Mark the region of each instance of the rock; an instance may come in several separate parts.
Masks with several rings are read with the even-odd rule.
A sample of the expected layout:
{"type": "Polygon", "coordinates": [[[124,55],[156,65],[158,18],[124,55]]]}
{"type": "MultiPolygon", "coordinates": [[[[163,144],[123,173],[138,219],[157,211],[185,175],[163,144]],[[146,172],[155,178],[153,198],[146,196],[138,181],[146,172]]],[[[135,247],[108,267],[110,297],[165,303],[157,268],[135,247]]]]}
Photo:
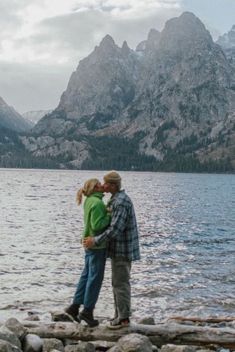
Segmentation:
{"type": "Polygon", "coordinates": [[[105,350],[109,349],[116,345],[115,342],[108,341],[104,341],[96,340],[98,341],[93,341],[91,342],[95,348],[95,349],[99,351],[100,350],[104,351],[105,350]]]}
{"type": "Polygon", "coordinates": [[[110,349],[109,348],[108,352],[122,352],[122,350],[120,349],[121,348],[116,345],[114,346],[110,349]]]}
{"type": "MultiPolygon", "coordinates": [[[[95,348],[95,350],[100,351],[105,351],[111,348],[117,344],[115,342],[99,340],[94,340],[96,341],[89,341],[95,348]]],[[[76,343],[74,339],[69,339],[65,338],[67,339],[63,339],[63,342],[65,346],[73,345],[77,344],[76,343]]]]}
{"type": "Polygon", "coordinates": [[[144,317],[138,320],[139,325],[140,324],[149,325],[155,325],[155,322],[153,317],[149,316],[150,317],[144,317]]]}
{"type": "Polygon", "coordinates": [[[26,352],[42,352],[43,346],[43,341],[39,336],[32,334],[27,334],[24,340],[23,347],[23,351],[26,352]]]}
{"type": "Polygon", "coordinates": [[[18,320],[14,318],[9,318],[4,325],[11,331],[21,340],[24,338],[27,332],[27,330],[18,320]]]}
{"type": "Polygon", "coordinates": [[[142,335],[135,333],[131,334],[129,334],[119,339],[117,345],[120,349],[121,351],[126,352],[152,352],[152,345],[150,341],[147,336],[142,335]]]}
{"type": "Polygon", "coordinates": [[[19,339],[15,333],[14,333],[5,326],[4,325],[0,327],[0,339],[3,340],[4,340],[15,346],[17,346],[20,350],[21,348],[21,343],[19,339]]]}
{"type": "Polygon", "coordinates": [[[53,338],[48,338],[43,339],[43,352],[49,352],[54,349],[59,351],[64,352],[64,346],[61,340],[53,338]]]}
{"type": "Polygon", "coordinates": [[[226,346],[233,350],[235,346],[235,330],[230,328],[213,328],[206,326],[190,326],[173,322],[167,322],[149,326],[147,325],[132,323],[130,327],[128,328],[112,331],[105,325],[92,329],[84,325],[67,322],[52,322],[44,324],[28,323],[24,326],[28,327],[28,332],[46,338],[56,338],[69,340],[70,339],[78,341],[80,340],[84,341],[101,340],[116,342],[125,335],[131,332],[148,336],[152,343],[157,346],[161,346],[168,343],[187,344],[196,345],[200,342],[201,346],[207,347],[213,345],[226,346]]]}
{"type": "Polygon", "coordinates": [[[167,345],[163,345],[160,351],[163,352],[193,352],[197,351],[201,349],[201,347],[197,346],[180,345],[168,344],[167,345]]]}
{"type": "Polygon", "coordinates": [[[29,315],[23,320],[32,321],[40,321],[40,319],[38,315],[29,315]]]}
{"type": "Polygon", "coordinates": [[[67,352],[95,352],[96,349],[95,348],[93,344],[89,342],[81,342],[78,344],[74,345],[70,345],[66,346],[64,351],[67,352]]]}
{"type": "Polygon", "coordinates": [[[13,345],[7,341],[1,340],[0,341],[0,351],[3,352],[22,352],[22,350],[16,346],[13,345]]]}

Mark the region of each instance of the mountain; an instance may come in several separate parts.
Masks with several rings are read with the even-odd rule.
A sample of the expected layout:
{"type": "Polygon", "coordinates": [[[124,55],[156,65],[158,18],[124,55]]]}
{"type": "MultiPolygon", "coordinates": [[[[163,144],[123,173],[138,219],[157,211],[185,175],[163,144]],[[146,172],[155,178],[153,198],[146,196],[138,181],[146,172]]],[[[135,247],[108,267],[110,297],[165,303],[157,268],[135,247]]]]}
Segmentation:
{"type": "Polygon", "coordinates": [[[0,96],[0,128],[4,127],[10,130],[12,130],[18,132],[24,132],[29,130],[32,126],[29,122],[22,117],[18,112],[16,112],[14,108],[9,106],[0,96]]]}
{"type": "Polygon", "coordinates": [[[146,40],[141,42],[135,50],[130,49],[125,41],[121,48],[116,45],[112,37],[107,35],[88,57],[80,61],[76,71],[72,73],[67,89],[62,95],[58,107],[39,121],[33,129],[31,136],[22,137],[22,142],[28,151],[36,157],[46,157],[60,161],[61,167],[105,169],[113,168],[122,169],[197,171],[206,170],[223,171],[235,169],[235,73],[233,67],[220,46],[214,42],[202,22],[193,13],[185,12],[180,17],[169,20],[161,32],[152,29],[146,40]]]}
{"type": "Polygon", "coordinates": [[[58,162],[42,157],[35,158],[30,152],[26,150],[22,142],[19,134],[13,130],[0,126],[0,167],[15,168],[59,168],[60,166],[58,162]]]}
{"type": "Polygon", "coordinates": [[[58,168],[60,167],[59,163],[53,160],[43,157],[36,157],[31,153],[25,149],[24,145],[21,140],[27,131],[27,135],[32,127],[32,124],[24,118],[11,107],[7,105],[5,101],[0,97],[0,167],[41,168],[58,168]]]}
{"type": "Polygon", "coordinates": [[[218,38],[217,42],[222,48],[227,49],[235,48],[235,25],[233,25],[233,26],[229,32],[227,33],[226,33],[218,38]]]}
{"type": "Polygon", "coordinates": [[[223,50],[231,65],[232,65],[235,71],[235,25],[234,25],[229,32],[224,34],[224,35],[219,37],[217,41],[217,44],[221,46],[223,50]]]}
{"type": "Polygon", "coordinates": [[[38,111],[29,111],[22,114],[22,117],[34,126],[41,118],[48,114],[52,112],[52,110],[40,110],[38,111]]]}

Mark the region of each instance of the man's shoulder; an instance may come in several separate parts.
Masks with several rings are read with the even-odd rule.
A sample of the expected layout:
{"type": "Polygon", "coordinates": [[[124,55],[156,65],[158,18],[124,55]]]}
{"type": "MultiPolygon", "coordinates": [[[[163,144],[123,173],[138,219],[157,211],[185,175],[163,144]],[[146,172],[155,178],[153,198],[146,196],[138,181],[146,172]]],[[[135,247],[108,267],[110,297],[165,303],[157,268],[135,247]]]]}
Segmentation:
{"type": "Polygon", "coordinates": [[[121,190],[123,191],[118,192],[116,199],[116,204],[119,205],[125,205],[129,206],[132,205],[132,202],[130,198],[125,191],[126,190],[121,190]]]}

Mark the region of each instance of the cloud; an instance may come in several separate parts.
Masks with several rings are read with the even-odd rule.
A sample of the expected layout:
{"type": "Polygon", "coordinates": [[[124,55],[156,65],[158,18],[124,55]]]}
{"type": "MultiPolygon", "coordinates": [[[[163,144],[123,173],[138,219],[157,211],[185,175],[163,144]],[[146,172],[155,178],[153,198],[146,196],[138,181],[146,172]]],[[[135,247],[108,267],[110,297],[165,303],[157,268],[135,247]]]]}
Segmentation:
{"type": "Polygon", "coordinates": [[[5,7],[5,11],[9,16],[13,16],[12,24],[10,30],[12,32],[15,25],[16,30],[9,39],[9,32],[5,39],[2,35],[0,59],[18,62],[32,62],[55,63],[71,62],[88,54],[97,43],[108,33],[114,36],[114,39],[120,42],[127,39],[131,46],[134,46],[147,35],[148,30],[152,27],[161,27],[166,20],[171,17],[179,14],[180,8],[181,0],[72,0],[68,1],[60,0],[36,0],[33,3],[27,0],[19,1],[13,0],[13,3],[17,4],[15,14],[13,11],[13,6],[5,7]]]}
{"type": "Polygon", "coordinates": [[[18,64],[0,62],[0,96],[10,105],[16,108],[21,113],[31,110],[42,110],[53,109],[58,105],[61,94],[66,89],[69,78],[72,72],[71,66],[61,66],[59,71],[57,67],[50,65],[18,64]]]}
{"type": "Polygon", "coordinates": [[[88,55],[106,34],[110,34],[119,46],[125,39],[133,49],[141,41],[146,38],[148,33],[151,28],[161,29],[167,19],[181,14],[181,0],[51,0],[10,0],[0,0],[0,54],[0,95],[9,103],[21,112],[29,110],[54,108],[58,105],[59,99],[66,86],[71,73],[77,67],[79,60],[88,55]]]}
{"type": "Polygon", "coordinates": [[[22,19],[18,16],[16,11],[17,7],[16,5],[16,1],[13,0],[10,4],[5,1],[0,2],[0,41],[6,39],[7,36],[11,34],[18,28],[22,25],[22,19]]]}

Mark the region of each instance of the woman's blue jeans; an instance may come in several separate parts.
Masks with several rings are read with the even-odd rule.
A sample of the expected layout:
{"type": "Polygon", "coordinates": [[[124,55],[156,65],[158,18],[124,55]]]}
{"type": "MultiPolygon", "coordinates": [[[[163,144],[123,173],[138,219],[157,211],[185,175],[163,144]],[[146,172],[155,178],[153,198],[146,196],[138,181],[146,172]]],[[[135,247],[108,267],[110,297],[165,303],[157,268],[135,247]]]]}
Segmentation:
{"type": "Polygon", "coordinates": [[[106,249],[90,249],[85,251],[85,265],[78,283],[77,286],[73,301],[74,304],[83,305],[85,309],[93,310],[98,299],[103,280],[106,260],[106,249]]]}

